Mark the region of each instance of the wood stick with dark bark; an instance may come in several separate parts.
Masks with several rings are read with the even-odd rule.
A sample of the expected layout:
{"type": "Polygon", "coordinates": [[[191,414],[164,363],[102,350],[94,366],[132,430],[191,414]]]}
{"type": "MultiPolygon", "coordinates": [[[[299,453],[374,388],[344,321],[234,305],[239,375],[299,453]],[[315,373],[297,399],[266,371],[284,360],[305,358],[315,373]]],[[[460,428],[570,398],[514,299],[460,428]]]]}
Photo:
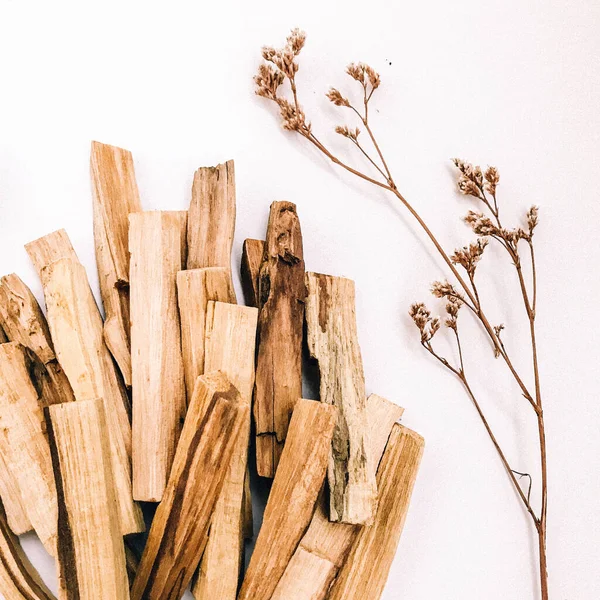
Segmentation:
{"type": "Polygon", "coordinates": [[[330,492],[330,520],[354,524],[371,524],[377,506],[376,467],[368,437],[368,429],[364,374],[356,326],[354,281],[348,279],[308,272],[306,279],[308,291],[306,310],[307,336],[308,346],[311,356],[318,360],[320,375],[320,397],[322,401],[339,407],[338,420],[333,440],[328,472],[330,492]]]}
{"type": "Polygon", "coordinates": [[[290,424],[288,435],[264,514],[263,524],[258,535],[255,548],[237,600],[270,600],[311,519],[317,498],[324,481],[332,436],[337,416],[337,408],[327,404],[308,400],[298,400],[290,424]]]}
{"type": "Polygon", "coordinates": [[[254,406],[254,417],[256,428],[257,471],[260,476],[273,477],[284,445],[293,408],[302,395],[302,346],[304,315],[304,304],[306,296],[302,239],[300,225],[295,205],[289,202],[273,202],[271,207],[262,263],[260,268],[258,292],[259,300],[258,349],[254,406]]]}
{"type": "MultiPolygon", "coordinates": [[[[244,504],[250,425],[250,412],[243,425],[231,461],[226,480],[213,514],[210,536],[193,590],[196,600],[211,600],[216,597],[222,600],[235,600],[237,593],[243,561],[243,543],[245,519],[244,504]]],[[[258,311],[254,308],[210,301],[208,305],[206,325],[206,339],[205,372],[222,371],[239,391],[241,399],[250,407],[254,382],[254,369],[256,330],[258,311]]]]}
{"type": "Polygon", "coordinates": [[[129,254],[128,239],[129,223],[128,218],[130,213],[142,211],[135,175],[132,154],[127,150],[93,141],[91,146],[90,169],[93,193],[94,235],[100,290],[105,311],[104,334],[106,344],[118,365],[127,386],[131,386],[131,362],[129,308],[129,254]]]}
{"type": "MultiPolygon", "coordinates": [[[[331,584],[345,560],[360,530],[360,526],[329,521],[328,508],[328,501],[323,488],[310,524],[279,582],[271,600],[325,600],[331,584]]],[[[373,393],[367,400],[367,411],[370,434],[370,441],[374,456],[379,463],[393,426],[402,415],[404,409],[373,393]]]]}
{"type": "Polygon", "coordinates": [[[377,476],[380,492],[379,506],[373,525],[360,530],[349,555],[330,591],[329,600],[379,600],[383,592],[401,536],[424,447],[424,440],[420,435],[400,425],[394,425],[377,476]]]}
{"type": "MultiPolygon", "coordinates": [[[[227,473],[242,431],[249,418],[249,406],[223,373],[216,372],[199,377],[192,397],[163,499],[157,510],[131,593],[132,600],[177,600],[182,597],[200,560],[208,539],[208,532],[215,505],[225,482],[227,473]]],[[[222,600],[222,596],[212,596],[216,599],[222,600]]]]}
{"type": "Polygon", "coordinates": [[[177,300],[176,278],[184,263],[187,212],[181,211],[150,211],[130,214],[129,242],[131,254],[130,291],[132,327],[133,408],[133,487],[135,499],[153,502],[161,500],[168,478],[186,410],[186,397],[181,342],[181,334],[177,300]]]}
{"type": "Polygon", "coordinates": [[[55,597],[47,587],[23,551],[18,540],[9,527],[4,507],[0,504],[0,595],[6,600],[56,600],[55,597]]]}
{"type": "Polygon", "coordinates": [[[45,368],[46,377],[43,372],[39,374],[39,382],[42,387],[47,383],[49,389],[44,394],[48,404],[73,401],[74,397],[73,391],[68,379],[57,359],[46,319],[35,297],[27,285],[15,274],[10,274],[0,279],[0,317],[3,323],[6,334],[10,341],[17,342],[30,349],[45,368]]]}
{"type": "Polygon", "coordinates": [[[55,405],[46,409],[46,417],[58,498],[58,560],[61,595],[67,600],[96,600],[100,597],[115,600],[129,600],[129,589],[120,519],[113,476],[109,435],[104,402],[99,399],[55,405]]]}
{"type": "Polygon", "coordinates": [[[259,275],[265,248],[265,242],[261,240],[251,239],[246,239],[243,244],[242,258],[241,263],[241,278],[246,304],[250,306],[259,307],[259,275]]]}
{"type": "Polygon", "coordinates": [[[24,508],[28,518],[46,549],[51,555],[56,556],[56,518],[57,512],[56,495],[49,447],[45,431],[42,402],[30,376],[25,348],[21,344],[13,343],[0,344],[0,429],[3,433],[0,437],[0,450],[10,471],[17,482],[24,508]]]}

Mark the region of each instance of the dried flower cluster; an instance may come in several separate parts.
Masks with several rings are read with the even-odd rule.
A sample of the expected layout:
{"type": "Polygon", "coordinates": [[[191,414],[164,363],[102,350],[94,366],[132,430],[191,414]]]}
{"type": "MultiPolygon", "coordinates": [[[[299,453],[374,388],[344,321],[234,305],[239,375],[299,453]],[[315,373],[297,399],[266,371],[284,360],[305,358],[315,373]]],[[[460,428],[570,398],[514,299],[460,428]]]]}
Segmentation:
{"type": "Polygon", "coordinates": [[[541,594],[543,600],[548,600],[548,589],[546,561],[547,501],[547,476],[545,431],[535,332],[537,281],[533,236],[538,220],[538,206],[532,206],[525,215],[525,227],[506,228],[502,223],[497,197],[500,178],[498,170],[491,165],[484,170],[461,159],[452,159],[458,171],[457,189],[463,194],[473,198],[480,204],[481,210],[469,210],[463,220],[478,238],[450,254],[446,252],[413,205],[400,193],[369,121],[369,104],[375,90],[381,86],[381,78],[373,68],[363,63],[351,63],[345,71],[359,86],[361,98],[359,103],[354,103],[350,96],[332,86],[326,95],[333,105],[350,111],[350,115],[358,121],[368,137],[365,146],[359,139],[360,129],[348,124],[339,125],[334,129],[359,150],[367,170],[335,155],[315,133],[306,118],[299,102],[297,83],[298,64],[297,57],[305,42],[305,34],[294,29],[282,50],[262,49],[266,64],[261,65],[256,79],[257,94],[278,104],[284,128],[300,134],[330,160],[350,173],[391,193],[409,211],[440,255],[455,283],[436,281],[431,288],[432,295],[445,301],[446,316],[444,323],[455,339],[458,352],[458,363],[454,364],[436,351],[432,341],[441,328],[441,319],[432,315],[424,303],[412,304],[409,313],[418,330],[422,346],[460,380],[479,415],[515,489],[532,519],[538,534],[541,594]],[[490,426],[467,377],[458,319],[459,311],[464,304],[489,337],[494,354],[501,359],[516,382],[522,395],[532,408],[538,424],[541,473],[541,509],[536,513],[530,502],[530,488],[526,494],[518,481],[522,478],[531,476],[512,469],[490,426]],[[476,271],[490,242],[499,244],[507,253],[511,263],[515,267],[524,306],[530,324],[529,331],[533,361],[533,389],[527,385],[515,366],[501,337],[504,326],[491,324],[486,314],[484,303],[475,280],[476,271]],[[522,269],[523,247],[531,267],[531,279],[527,281],[522,269]],[[280,89],[287,79],[292,99],[287,100],[280,89]]]}

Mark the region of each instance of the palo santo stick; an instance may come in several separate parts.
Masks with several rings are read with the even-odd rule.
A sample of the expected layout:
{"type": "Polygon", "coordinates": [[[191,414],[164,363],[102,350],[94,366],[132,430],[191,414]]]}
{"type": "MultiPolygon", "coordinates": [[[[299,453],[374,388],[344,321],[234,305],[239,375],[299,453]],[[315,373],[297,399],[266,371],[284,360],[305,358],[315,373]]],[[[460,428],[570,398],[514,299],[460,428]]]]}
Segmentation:
{"type": "Polygon", "coordinates": [[[104,334],[107,345],[119,366],[126,384],[131,386],[131,365],[129,307],[129,255],[128,238],[129,224],[128,217],[130,213],[142,211],[135,175],[132,155],[130,151],[93,141],[91,147],[90,168],[93,190],[94,224],[94,236],[100,288],[106,315],[104,326],[104,334]]]}
{"type": "Polygon", "coordinates": [[[324,480],[337,411],[334,406],[308,400],[298,400],[290,424],[286,443],[265,510],[263,522],[239,596],[239,600],[270,600],[272,595],[311,519],[318,494],[324,480]]]}
{"type": "Polygon", "coordinates": [[[231,277],[231,255],[235,226],[236,207],[234,162],[230,160],[215,167],[200,168],[195,172],[194,177],[187,229],[187,238],[188,248],[187,269],[210,267],[226,267],[231,277]]]}
{"type": "MultiPolygon", "coordinates": [[[[222,372],[216,372],[199,377],[192,397],[163,499],[156,512],[131,594],[132,600],[161,600],[167,598],[174,600],[181,599],[206,546],[209,526],[215,505],[225,482],[228,468],[243,431],[250,417],[248,405],[222,372]]],[[[223,600],[223,596],[212,596],[216,599],[223,600]]]]}
{"type": "MultiPolygon", "coordinates": [[[[210,537],[201,563],[198,578],[193,587],[193,594],[197,600],[235,600],[242,566],[244,528],[246,515],[244,509],[245,482],[247,467],[248,445],[250,433],[250,414],[244,422],[231,461],[225,484],[221,493],[212,518],[210,537]]],[[[222,370],[239,392],[242,399],[250,408],[254,383],[254,367],[256,330],[258,311],[254,308],[209,301],[206,324],[205,371],[222,370]]]]}
{"type": "MultiPolygon", "coordinates": [[[[327,499],[323,489],[311,522],[279,582],[271,600],[324,600],[332,582],[343,563],[360,529],[357,525],[332,522],[328,520],[327,499]]],[[[393,426],[403,414],[402,408],[373,393],[367,400],[367,411],[370,434],[370,441],[374,456],[378,462],[383,452],[393,426]]]]}
{"type": "Polygon", "coordinates": [[[247,305],[259,307],[259,291],[258,287],[259,273],[264,251],[265,242],[261,240],[250,239],[246,239],[243,244],[241,267],[241,277],[244,294],[247,305]]]}
{"type": "Polygon", "coordinates": [[[40,278],[42,269],[51,263],[62,258],[78,259],[68,236],[65,230],[61,229],[46,235],[25,245],[26,250],[40,278]]]}
{"type": "Polygon", "coordinates": [[[180,326],[177,302],[176,275],[183,267],[187,213],[183,211],[153,211],[130,214],[129,242],[131,255],[130,276],[133,394],[133,490],[135,499],[156,502],[161,500],[167,482],[186,409],[186,400],[180,326]]]}
{"type": "Polygon", "coordinates": [[[39,381],[42,386],[47,382],[48,388],[43,394],[47,404],[72,401],[74,397],[72,389],[67,377],[57,360],[46,319],[35,297],[27,285],[15,274],[10,274],[1,278],[0,283],[0,317],[4,324],[4,329],[10,341],[17,342],[30,349],[45,368],[46,373],[39,373],[39,381]]]}
{"type": "Polygon", "coordinates": [[[16,479],[8,468],[1,452],[1,444],[0,447],[0,498],[5,507],[7,522],[12,532],[16,535],[21,535],[32,530],[33,527],[26,513],[20,490],[16,479]]]}
{"type": "Polygon", "coordinates": [[[55,600],[54,596],[46,586],[22,549],[17,538],[9,529],[4,509],[0,504],[0,595],[6,600],[55,600]]]}
{"type": "Polygon", "coordinates": [[[259,276],[259,298],[258,347],[254,409],[256,434],[257,471],[260,476],[273,477],[284,445],[290,418],[296,401],[302,396],[302,348],[304,317],[304,303],[306,296],[302,239],[299,221],[295,205],[289,202],[273,202],[271,206],[264,253],[259,276]]]}
{"type": "Polygon", "coordinates": [[[56,552],[56,518],[57,514],[56,495],[49,448],[44,426],[43,409],[36,389],[31,380],[26,353],[22,345],[15,343],[0,344],[0,429],[3,433],[0,437],[1,452],[11,473],[17,481],[25,511],[38,536],[50,554],[54,556],[56,552]]]}
{"type": "Polygon", "coordinates": [[[71,384],[77,401],[99,398],[104,400],[109,428],[111,455],[122,531],[123,535],[144,531],[144,523],[140,508],[132,501],[130,460],[131,452],[131,430],[129,420],[127,396],[119,378],[115,365],[103,339],[101,317],[90,288],[84,267],[77,261],[64,257],[43,268],[41,276],[46,300],[48,319],[57,357],[71,384]]]}
{"type": "Polygon", "coordinates": [[[377,476],[380,493],[378,511],[373,525],[361,529],[347,559],[331,589],[329,600],[377,600],[381,597],[400,538],[406,517],[424,446],[423,437],[400,425],[394,425],[377,476]]]}
{"type": "Polygon", "coordinates": [[[129,589],[126,569],[125,554],[110,456],[110,443],[104,402],[99,399],[56,405],[46,409],[49,438],[58,497],[58,553],[59,579],[66,592],[65,599],[92,600],[107,598],[114,600],[129,600],[129,589]]]}
{"type": "Polygon", "coordinates": [[[231,279],[229,271],[223,267],[210,267],[206,268],[181,271],[177,273],[177,293],[181,326],[181,338],[187,397],[191,399],[197,377],[204,373],[204,350],[206,315],[208,302],[212,300],[228,303],[235,303],[235,295],[231,286],[231,279]]]}
{"type": "Polygon", "coordinates": [[[334,436],[328,471],[328,478],[330,490],[330,519],[334,521],[356,524],[368,524],[372,521],[377,505],[377,491],[375,477],[376,466],[368,439],[364,374],[356,327],[354,282],[348,279],[307,272],[306,280],[308,291],[306,307],[307,339],[310,353],[319,363],[321,401],[338,406],[338,422],[334,436]]]}

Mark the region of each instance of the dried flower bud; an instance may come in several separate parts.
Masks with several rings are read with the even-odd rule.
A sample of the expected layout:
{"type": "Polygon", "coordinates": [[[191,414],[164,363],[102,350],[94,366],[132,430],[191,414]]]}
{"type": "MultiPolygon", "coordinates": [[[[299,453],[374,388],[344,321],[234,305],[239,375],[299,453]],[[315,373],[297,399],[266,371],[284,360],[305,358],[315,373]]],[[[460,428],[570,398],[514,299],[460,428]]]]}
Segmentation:
{"type": "Polygon", "coordinates": [[[410,316],[413,320],[416,326],[421,330],[424,328],[430,319],[430,312],[427,308],[424,303],[415,303],[410,306],[409,313],[410,316]]]}
{"type": "Polygon", "coordinates": [[[461,177],[458,182],[458,187],[460,191],[464,195],[469,195],[481,199],[481,195],[480,190],[476,182],[466,177],[461,177]]]}
{"type": "Polygon", "coordinates": [[[278,87],[284,82],[284,75],[279,71],[277,71],[270,66],[263,63],[259,67],[258,74],[253,78],[257,86],[256,93],[258,95],[272,100],[276,100],[278,87]]]}
{"type": "Polygon", "coordinates": [[[266,46],[262,48],[262,58],[266,60],[272,62],[277,52],[273,47],[266,46]]]}
{"type": "Polygon", "coordinates": [[[440,281],[435,281],[432,285],[430,290],[433,295],[438,298],[444,298],[453,296],[458,298],[462,300],[462,297],[454,287],[454,286],[447,281],[442,282],[440,281]]]}
{"type": "Polygon", "coordinates": [[[294,105],[284,98],[277,98],[276,101],[280,108],[280,112],[282,119],[282,125],[284,129],[292,131],[305,132],[310,132],[310,124],[306,124],[305,120],[305,116],[302,110],[297,110],[294,105]]]}
{"type": "Polygon", "coordinates": [[[489,166],[485,172],[484,176],[486,181],[485,188],[492,196],[495,196],[497,184],[499,183],[499,172],[495,167],[489,166]]]}
{"type": "Polygon", "coordinates": [[[288,46],[291,50],[296,57],[300,52],[304,46],[306,39],[306,34],[298,28],[294,28],[291,32],[286,41],[288,46]]]}
{"type": "Polygon", "coordinates": [[[365,66],[361,63],[355,64],[357,63],[351,63],[346,70],[347,74],[357,81],[364,85],[365,83],[365,66]]]}
{"type": "Polygon", "coordinates": [[[341,106],[350,107],[350,103],[348,99],[342,96],[338,89],[332,87],[326,94],[327,98],[336,106],[341,106]]]}
{"type": "Polygon", "coordinates": [[[336,133],[337,133],[356,142],[360,132],[359,128],[352,129],[345,125],[343,126],[337,126],[335,129],[336,133]]]}
{"type": "Polygon", "coordinates": [[[416,303],[410,306],[409,314],[412,319],[419,330],[421,334],[421,343],[429,343],[433,337],[439,330],[441,325],[439,317],[431,318],[431,313],[423,303],[416,303]]]}
{"type": "Polygon", "coordinates": [[[366,64],[365,67],[366,73],[372,88],[374,90],[378,88],[381,82],[380,76],[373,68],[366,64]]]}
{"type": "Polygon", "coordinates": [[[458,298],[453,296],[446,297],[446,305],[445,309],[448,316],[445,321],[445,324],[447,327],[457,331],[457,320],[459,311],[463,304],[462,300],[458,298]]]}
{"type": "Polygon", "coordinates": [[[489,218],[482,213],[470,210],[463,220],[476,234],[482,236],[499,235],[500,231],[498,227],[494,225],[490,218],[489,218]]]}
{"type": "Polygon", "coordinates": [[[451,258],[452,264],[459,264],[466,270],[470,277],[474,276],[476,268],[488,243],[487,238],[478,238],[476,241],[455,251],[451,258]]]}
{"type": "Polygon", "coordinates": [[[538,213],[539,215],[539,206],[534,205],[527,211],[527,222],[529,229],[529,235],[532,235],[534,229],[537,225],[539,220],[538,213]]]}

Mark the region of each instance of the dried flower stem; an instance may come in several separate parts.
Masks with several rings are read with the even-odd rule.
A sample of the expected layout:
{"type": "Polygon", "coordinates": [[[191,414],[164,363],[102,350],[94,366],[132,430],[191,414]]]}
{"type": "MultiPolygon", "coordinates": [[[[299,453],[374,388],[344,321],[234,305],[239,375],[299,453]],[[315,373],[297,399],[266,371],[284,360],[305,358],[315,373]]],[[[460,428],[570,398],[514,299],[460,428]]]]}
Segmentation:
{"type": "Polygon", "coordinates": [[[257,94],[273,101],[279,106],[284,128],[299,133],[331,161],[357,177],[393,194],[415,219],[442,258],[459,285],[460,293],[451,284],[437,282],[432,289],[433,294],[447,301],[446,310],[449,315],[445,322],[446,326],[454,331],[459,357],[459,366],[454,366],[434,350],[431,341],[440,327],[440,318],[432,318],[423,303],[412,305],[410,314],[421,332],[421,343],[426,350],[461,381],[485,428],[515,489],[532,519],[538,535],[539,549],[541,599],[548,600],[548,589],[546,561],[547,499],[547,470],[546,445],[535,328],[537,292],[537,278],[533,240],[533,231],[538,221],[537,207],[532,207],[527,214],[528,232],[522,229],[508,230],[502,226],[496,194],[499,175],[495,167],[490,167],[483,173],[480,169],[455,158],[454,163],[461,173],[459,188],[465,195],[473,196],[487,208],[493,219],[471,210],[464,220],[479,237],[476,243],[458,250],[451,257],[444,249],[418,212],[399,190],[396,184],[369,122],[369,104],[374,92],[380,86],[380,77],[370,66],[361,63],[348,65],[347,74],[362,86],[363,112],[359,110],[334,87],[326,95],[334,105],[350,109],[361,122],[377,155],[372,157],[358,139],[361,131],[344,126],[336,127],[336,132],[351,141],[376,171],[378,175],[372,176],[340,159],[316,136],[299,103],[296,76],[298,69],[297,57],[305,43],[305,34],[293,29],[283,49],[263,48],[263,57],[267,63],[262,64],[256,77],[257,94]],[[535,413],[538,425],[541,472],[541,508],[538,516],[529,502],[531,483],[526,496],[515,475],[523,475],[512,469],[490,426],[466,376],[457,319],[458,311],[462,304],[466,305],[481,324],[491,340],[495,355],[502,358],[525,398],[535,413]],[[530,328],[534,382],[534,393],[532,394],[517,371],[499,335],[504,326],[493,327],[483,310],[481,298],[475,282],[475,270],[490,237],[505,248],[515,267],[530,328]],[[519,241],[525,241],[529,246],[532,271],[531,298],[523,274],[519,249],[519,241]],[[289,102],[277,90],[287,80],[290,85],[293,102],[289,102]],[[467,270],[466,280],[459,271],[457,264],[467,270]]]}

